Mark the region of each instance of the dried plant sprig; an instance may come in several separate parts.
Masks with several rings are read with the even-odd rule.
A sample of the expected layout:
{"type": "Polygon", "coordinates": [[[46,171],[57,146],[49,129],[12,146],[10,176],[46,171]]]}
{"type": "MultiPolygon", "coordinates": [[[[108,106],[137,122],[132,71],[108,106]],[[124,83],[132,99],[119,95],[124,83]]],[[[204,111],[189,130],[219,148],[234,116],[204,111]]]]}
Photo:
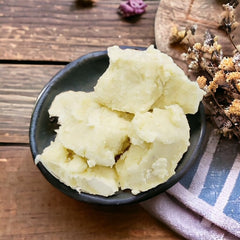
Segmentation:
{"type": "Polygon", "coordinates": [[[197,79],[199,86],[206,91],[203,101],[208,110],[213,121],[223,135],[231,138],[234,134],[240,140],[240,72],[238,71],[240,56],[238,52],[232,57],[224,57],[220,63],[218,67],[218,71],[214,75],[214,76],[211,80],[207,80],[205,76],[199,76],[197,79]]]}
{"type": "Polygon", "coordinates": [[[237,51],[233,57],[233,61],[236,71],[240,72],[240,53],[238,52],[237,51]]]}
{"type": "Polygon", "coordinates": [[[218,38],[213,34],[209,31],[205,31],[204,39],[203,43],[197,42],[192,46],[189,46],[187,53],[183,54],[184,60],[188,63],[188,67],[190,71],[197,73],[202,72],[206,72],[212,78],[217,70],[218,66],[222,59],[223,58],[222,47],[218,42],[218,38]]]}
{"type": "Polygon", "coordinates": [[[170,44],[184,44],[188,46],[192,46],[194,44],[195,40],[194,36],[196,32],[197,28],[197,25],[195,24],[190,26],[183,28],[185,29],[179,30],[177,25],[173,25],[171,29],[171,33],[169,41],[170,44]]]}
{"type": "Polygon", "coordinates": [[[233,8],[235,8],[239,5],[239,1],[237,0],[230,0],[229,3],[233,8]]]}
{"type": "Polygon", "coordinates": [[[229,57],[224,56],[222,46],[218,43],[218,39],[211,31],[206,31],[202,40],[198,43],[195,39],[195,31],[191,32],[189,26],[182,30],[180,30],[175,26],[172,30],[172,35],[170,39],[170,44],[180,44],[186,48],[186,52],[183,56],[188,65],[189,70],[198,75],[197,81],[200,87],[207,92],[203,99],[204,104],[208,110],[209,115],[221,133],[225,136],[229,137],[236,136],[240,141],[240,51],[239,53],[240,46],[234,44],[232,35],[238,24],[235,17],[234,9],[237,5],[239,1],[232,1],[229,4],[223,5],[224,9],[223,18],[221,22],[222,28],[226,33],[235,49],[233,56],[229,57]]]}
{"type": "Polygon", "coordinates": [[[223,7],[224,11],[222,15],[222,19],[220,24],[220,28],[221,28],[228,34],[232,33],[236,28],[239,24],[236,20],[235,13],[235,8],[231,5],[228,3],[229,4],[224,4],[223,7]]]}
{"type": "Polygon", "coordinates": [[[238,0],[233,0],[226,4],[224,4],[222,5],[224,10],[222,14],[221,15],[221,19],[219,28],[225,31],[228,36],[231,43],[237,51],[239,51],[233,40],[232,32],[239,26],[239,24],[236,19],[235,12],[235,8],[238,6],[239,2],[238,0]]]}

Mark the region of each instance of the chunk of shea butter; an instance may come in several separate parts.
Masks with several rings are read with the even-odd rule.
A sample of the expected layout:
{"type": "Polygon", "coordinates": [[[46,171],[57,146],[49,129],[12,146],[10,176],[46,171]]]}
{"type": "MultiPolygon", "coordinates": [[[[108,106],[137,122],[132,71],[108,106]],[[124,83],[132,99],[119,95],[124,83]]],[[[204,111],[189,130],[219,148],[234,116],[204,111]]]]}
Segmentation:
{"type": "Polygon", "coordinates": [[[128,142],[128,130],[130,122],[125,119],[120,117],[118,113],[98,104],[95,100],[95,96],[93,92],[89,93],[79,91],[77,92],[68,91],[60,94],[55,98],[49,110],[50,115],[59,117],[61,125],[58,130],[56,130],[59,140],[63,145],[66,148],[83,157],[87,158],[87,162],[90,167],[94,167],[96,165],[112,167],[115,163],[115,156],[123,152],[124,148],[127,146],[126,142],[128,142]],[[64,106],[62,111],[60,105],[64,106]],[[78,103],[76,105],[72,102],[78,103]]]}
{"type": "Polygon", "coordinates": [[[103,75],[99,79],[94,89],[98,100],[101,104],[105,105],[114,110],[132,113],[148,111],[156,100],[161,96],[163,88],[163,83],[165,80],[165,74],[163,70],[164,61],[170,61],[169,57],[159,52],[151,46],[145,51],[130,49],[120,49],[118,46],[108,47],[108,54],[110,62],[109,66],[103,75]],[[161,59],[158,55],[163,57],[161,59]]]}
{"type": "Polygon", "coordinates": [[[90,109],[91,112],[94,108],[95,109],[99,108],[99,104],[95,102],[95,96],[94,92],[90,92],[74,91],[67,91],[57,95],[51,105],[48,112],[50,116],[57,116],[58,118],[58,122],[61,124],[66,124],[74,118],[74,119],[83,121],[87,116],[90,109]]]}
{"type": "Polygon", "coordinates": [[[201,89],[199,87],[197,83],[192,81],[185,75],[184,71],[180,68],[173,62],[170,64],[166,63],[164,67],[165,71],[169,73],[170,76],[168,80],[164,85],[162,94],[152,107],[163,108],[168,105],[177,104],[182,107],[185,114],[193,114],[197,112],[199,104],[202,99],[205,92],[201,89]]]}
{"type": "Polygon", "coordinates": [[[132,113],[145,112],[155,107],[162,108],[167,105],[177,104],[182,107],[185,113],[194,113],[198,110],[198,105],[204,95],[204,91],[199,88],[198,84],[189,80],[182,69],[177,66],[171,57],[163,53],[151,46],[149,46],[147,50],[143,51],[131,49],[121,49],[116,46],[108,48],[108,53],[110,61],[109,67],[99,79],[95,89],[96,95],[99,102],[115,110],[123,111],[132,113]]]}
{"type": "Polygon", "coordinates": [[[118,179],[115,169],[115,168],[106,167],[102,166],[96,166],[92,168],[88,168],[86,172],[84,172],[84,174],[78,176],[79,180],[82,183],[76,189],[81,192],[81,191],[86,192],[91,194],[95,194],[105,196],[110,196],[112,195],[119,190],[119,186],[118,179]]]}
{"type": "Polygon", "coordinates": [[[144,142],[151,143],[155,141],[160,141],[166,144],[170,144],[175,142],[181,139],[186,139],[188,142],[190,135],[189,130],[189,125],[186,116],[183,111],[181,107],[177,105],[171,105],[164,108],[165,109],[154,108],[152,112],[141,113],[137,113],[131,122],[131,126],[129,130],[129,135],[132,143],[136,145],[144,142]]]}
{"type": "Polygon", "coordinates": [[[183,110],[177,105],[167,106],[165,109],[153,109],[153,112],[141,113],[136,114],[136,115],[132,121],[132,126],[130,134],[130,137],[132,144],[128,150],[121,157],[116,164],[116,168],[119,178],[121,189],[131,189],[133,194],[137,194],[140,192],[148,190],[168,180],[174,173],[178,162],[186,151],[189,145],[189,125],[183,110]]]}
{"type": "Polygon", "coordinates": [[[58,136],[55,141],[50,144],[47,148],[45,148],[42,154],[37,156],[37,160],[42,162],[49,172],[65,184],[76,190],[80,192],[86,192],[91,194],[98,195],[106,196],[113,195],[117,191],[119,186],[116,173],[114,168],[110,168],[101,166],[97,166],[92,168],[89,168],[85,158],[80,157],[80,156],[75,154],[70,150],[65,148],[58,139],[58,136]]]}

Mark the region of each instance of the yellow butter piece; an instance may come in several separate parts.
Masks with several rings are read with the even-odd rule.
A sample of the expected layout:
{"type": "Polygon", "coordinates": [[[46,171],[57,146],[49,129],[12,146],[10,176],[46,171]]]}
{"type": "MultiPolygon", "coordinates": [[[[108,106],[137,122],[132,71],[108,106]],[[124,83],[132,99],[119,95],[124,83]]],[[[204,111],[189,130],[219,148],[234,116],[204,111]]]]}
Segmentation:
{"type": "Polygon", "coordinates": [[[131,189],[133,194],[136,194],[154,187],[168,180],[174,173],[178,162],[186,151],[189,145],[189,126],[186,117],[181,108],[177,105],[166,107],[166,109],[154,109],[153,112],[143,113],[136,114],[135,118],[132,121],[132,126],[130,136],[131,142],[134,143],[130,146],[129,150],[124,153],[116,164],[116,168],[119,178],[121,189],[131,189]]]}
{"type": "Polygon", "coordinates": [[[170,64],[165,64],[165,71],[169,72],[170,76],[169,80],[165,83],[162,94],[158,99],[153,105],[153,107],[163,108],[168,105],[177,104],[182,108],[185,114],[193,114],[197,112],[199,104],[202,99],[205,92],[200,89],[197,82],[190,81],[188,77],[185,75],[184,71],[180,68],[174,63],[170,64]]]}
{"type": "Polygon", "coordinates": [[[151,143],[155,141],[159,141],[165,144],[170,144],[175,142],[182,138],[189,139],[189,125],[186,116],[183,111],[182,108],[177,105],[173,105],[167,106],[164,109],[154,108],[152,112],[141,113],[137,113],[131,122],[129,130],[129,134],[131,141],[134,145],[144,142],[151,143]]]}
{"type": "Polygon", "coordinates": [[[80,175],[79,175],[75,177],[81,181],[80,187],[75,188],[80,192],[85,192],[96,195],[109,196],[113,195],[115,193],[119,190],[119,185],[117,175],[114,168],[100,166],[96,166],[92,168],[88,168],[87,171],[80,175]]]}
{"type": "Polygon", "coordinates": [[[163,77],[161,69],[163,68],[160,62],[156,61],[155,56],[159,52],[150,47],[147,51],[141,51],[129,49],[123,50],[116,46],[113,47],[108,48],[108,53],[110,60],[110,65],[106,71],[99,79],[97,84],[94,89],[96,93],[97,98],[100,103],[114,110],[133,113],[148,111],[152,105],[159,97],[162,93],[162,79],[163,77]]]}
{"type": "Polygon", "coordinates": [[[103,75],[99,78],[98,82],[94,89],[98,100],[101,104],[105,105],[112,109],[130,113],[145,112],[155,107],[161,108],[167,105],[177,104],[182,107],[185,113],[194,113],[198,110],[198,105],[204,95],[204,91],[199,88],[196,82],[191,82],[181,69],[174,63],[172,58],[151,46],[147,50],[143,51],[128,49],[123,50],[116,46],[108,47],[108,53],[110,60],[110,65],[103,75]]]}
{"type": "Polygon", "coordinates": [[[69,122],[73,118],[77,120],[82,121],[87,118],[88,112],[99,108],[99,104],[95,102],[95,96],[94,92],[71,91],[66,91],[59,94],[55,97],[48,111],[50,116],[57,116],[58,118],[58,122],[61,124],[68,124],[68,120],[69,122]]]}
{"type": "Polygon", "coordinates": [[[101,106],[95,102],[95,98],[93,93],[77,92],[79,93],[71,92],[66,92],[59,95],[54,101],[49,111],[51,115],[56,115],[60,118],[61,125],[57,131],[58,137],[60,141],[64,146],[66,148],[71,150],[77,154],[88,159],[88,164],[91,168],[96,165],[107,166],[112,167],[115,163],[115,156],[120,154],[124,149],[128,140],[128,130],[130,122],[126,119],[122,118],[116,113],[103,106],[101,106]],[[66,107],[62,113],[58,108],[62,104],[66,107]],[[77,104],[75,107],[73,103],[73,99],[77,104]]]}
{"type": "Polygon", "coordinates": [[[96,195],[101,195],[106,196],[113,195],[117,190],[118,192],[119,185],[116,173],[114,168],[110,168],[98,166],[91,168],[88,167],[87,160],[75,154],[69,150],[64,147],[57,138],[51,145],[44,149],[43,153],[39,156],[37,156],[37,160],[39,157],[44,166],[57,178],[63,183],[80,192],[85,192],[96,195]]]}

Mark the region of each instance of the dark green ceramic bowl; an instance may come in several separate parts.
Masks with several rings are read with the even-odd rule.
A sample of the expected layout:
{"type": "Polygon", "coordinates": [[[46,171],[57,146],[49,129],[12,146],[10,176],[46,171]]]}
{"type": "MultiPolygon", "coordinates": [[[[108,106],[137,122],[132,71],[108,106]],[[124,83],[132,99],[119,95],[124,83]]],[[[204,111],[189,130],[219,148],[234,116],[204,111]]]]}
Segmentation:
{"type": "MultiPolygon", "coordinates": [[[[48,110],[52,102],[56,95],[64,91],[71,90],[77,91],[79,90],[88,92],[92,91],[98,79],[108,67],[109,61],[106,50],[97,52],[90,53],[72,62],[55,75],[43,89],[38,98],[32,115],[29,134],[31,151],[34,160],[38,154],[41,154],[44,148],[49,145],[51,140],[55,139],[55,123],[51,122],[49,118],[48,110]]],[[[67,195],[77,200],[92,203],[108,205],[119,205],[139,202],[150,198],[160,193],[165,191],[181,179],[181,177],[189,170],[191,166],[201,155],[204,144],[204,140],[206,125],[203,105],[201,103],[197,114],[187,116],[190,126],[190,145],[188,151],[186,152],[176,168],[176,173],[167,181],[154,188],[136,195],[132,195],[129,191],[119,191],[114,196],[106,197],[84,193],[80,193],[62,183],[57,179],[45,168],[40,161],[37,166],[46,179],[55,187],[67,195]]],[[[144,48],[136,48],[141,50],[144,48]]]]}

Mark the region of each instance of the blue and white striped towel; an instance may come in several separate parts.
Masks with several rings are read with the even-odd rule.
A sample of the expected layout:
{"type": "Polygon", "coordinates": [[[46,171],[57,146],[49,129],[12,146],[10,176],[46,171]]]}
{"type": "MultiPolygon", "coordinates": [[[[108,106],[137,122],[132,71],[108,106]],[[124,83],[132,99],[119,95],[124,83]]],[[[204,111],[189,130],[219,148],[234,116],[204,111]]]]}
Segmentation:
{"type": "Polygon", "coordinates": [[[154,198],[143,203],[142,206],[153,215],[164,222],[174,230],[186,238],[193,240],[215,240],[222,239],[227,240],[240,239],[240,161],[239,142],[236,140],[230,140],[223,137],[212,131],[209,138],[208,144],[202,157],[182,179],[165,193],[163,193],[154,198]]]}

